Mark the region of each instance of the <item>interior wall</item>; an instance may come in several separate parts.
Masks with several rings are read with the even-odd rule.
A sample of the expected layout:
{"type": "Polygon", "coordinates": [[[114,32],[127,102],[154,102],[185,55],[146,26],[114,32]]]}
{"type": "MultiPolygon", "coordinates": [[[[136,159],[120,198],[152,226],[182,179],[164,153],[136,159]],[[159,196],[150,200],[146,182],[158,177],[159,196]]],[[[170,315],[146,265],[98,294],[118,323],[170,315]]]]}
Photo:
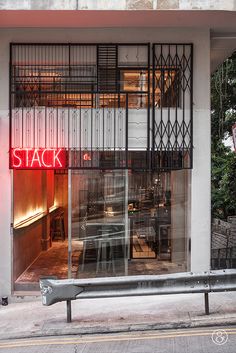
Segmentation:
{"type": "Polygon", "coordinates": [[[42,237],[43,225],[42,219],[25,228],[27,229],[23,228],[18,230],[14,230],[13,253],[13,281],[15,281],[39,255],[42,250],[42,245],[41,241],[42,237]]]}
{"type": "Polygon", "coordinates": [[[16,224],[20,221],[27,218],[35,213],[40,212],[46,211],[45,199],[44,195],[46,192],[43,187],[44,187],[43,178],[43,171],[37,170],[14,170],[13,174],[13,178],[14,190],[13,189],[14,201],[13,203],[14,207],[14,224],[16,224]]]}
{"type": "Polygon", "coordinates": [[[40,212],[44,212],[45,216],[29,225],[18,229],[14,229],[13,236],[13,280],[15,281],[20,274],[37,258],[42,250],[42,239],[47,238],[50,234],[45,235],[44,232],[51,231],[45,227],[47,208],[53,206],[54,202],[54,171],[26,170],[14,170],[13,175],[13,198],[14,220],[14,225],[40,212]]]}

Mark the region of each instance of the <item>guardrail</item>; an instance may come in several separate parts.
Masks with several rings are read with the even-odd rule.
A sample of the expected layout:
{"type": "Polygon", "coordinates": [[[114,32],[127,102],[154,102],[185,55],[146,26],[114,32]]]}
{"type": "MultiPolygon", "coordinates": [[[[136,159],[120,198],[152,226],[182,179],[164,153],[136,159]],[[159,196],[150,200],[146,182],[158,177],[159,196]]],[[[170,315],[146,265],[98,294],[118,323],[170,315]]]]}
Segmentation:
{"type": "Polygon", "coordinates": [[[196,273],[190,272],[164,275],[138,276],[99,278],[75,280],[74,279],[58,280],[46,278],[40,280],[40,286],[43,305],[48,306],[58,302],[67,301],[67,322],[71,322],[71,301],[78,299],[106,298],[113,297],[139,296],[154,295],[178,294],[189,293],[204,293],[205,311],[206,315],[209,315],[209,293],[213,292],[236,291],[236,270],[219,270],[215,271],[196,273]]]}

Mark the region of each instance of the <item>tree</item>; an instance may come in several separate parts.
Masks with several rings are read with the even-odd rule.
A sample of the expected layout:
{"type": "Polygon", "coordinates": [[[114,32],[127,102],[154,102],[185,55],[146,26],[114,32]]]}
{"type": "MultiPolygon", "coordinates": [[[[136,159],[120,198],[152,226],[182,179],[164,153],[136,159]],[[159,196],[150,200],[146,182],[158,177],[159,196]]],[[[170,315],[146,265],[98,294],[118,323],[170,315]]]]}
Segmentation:
{"type": "Polygon", "coordinates": [[[212,76],[211,83],[211,116],[212,128],[211,132],[212,150],[212,217],[227,219],[228,216],[232,215],[236,215],[236,154],[227,147],[225,146],[224,141],[227,137],[232,136],[232,126],[236,121],[236,51],[232,56],[223,63],[212,76]]]}

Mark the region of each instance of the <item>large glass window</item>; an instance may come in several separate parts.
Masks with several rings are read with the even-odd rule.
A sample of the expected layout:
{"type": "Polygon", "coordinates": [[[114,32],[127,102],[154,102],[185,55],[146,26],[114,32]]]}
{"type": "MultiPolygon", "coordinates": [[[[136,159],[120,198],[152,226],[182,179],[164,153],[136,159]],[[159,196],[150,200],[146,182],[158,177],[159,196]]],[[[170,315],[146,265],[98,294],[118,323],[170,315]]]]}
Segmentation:
{"type": "Polygon", "coordinates": [[[189,210],[188,195],[189,172],[181,171],[154,173],[149,173],[121,171],[101,171],[95,174],[91,172],[81,172],[75,171],[72,176],[72,263],[75,253],[79,254],[75,278],[163,273],[187,271],[188,267],[188,214],[189,210]]]}

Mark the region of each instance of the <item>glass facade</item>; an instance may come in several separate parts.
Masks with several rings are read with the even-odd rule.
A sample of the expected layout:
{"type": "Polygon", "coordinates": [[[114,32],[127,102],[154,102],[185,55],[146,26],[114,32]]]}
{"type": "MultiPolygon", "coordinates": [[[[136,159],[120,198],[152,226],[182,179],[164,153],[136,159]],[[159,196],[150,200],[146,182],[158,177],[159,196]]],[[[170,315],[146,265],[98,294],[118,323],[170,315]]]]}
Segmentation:
{"type": "Polygon", "coordinates": [[[149,274],[160,274],[185,271],[189,270],[189,235],[188,228],[190,211],[189,198],[189,192],[191,172],[187,170],[155,173],[133,172],[129,170],[81,171],[76,170],[72,172],[71,181],[72,198],[71,203],[72,211],[68,218],[68,174],[63,172],[45,171],[22,171],[14,171],[14,213],[15,217],[14,232],[14,270],[15,288],[19,290],[37,288],[39,278],[45,276],[55,276],[59,278],[67,278],[69,273],[72,278],[81,278],[149,274]],[[71,225],[72,236],[68,238],[68,220],[71,225]],[[34,193],[37,186],[38,193],[34,193]]]}

